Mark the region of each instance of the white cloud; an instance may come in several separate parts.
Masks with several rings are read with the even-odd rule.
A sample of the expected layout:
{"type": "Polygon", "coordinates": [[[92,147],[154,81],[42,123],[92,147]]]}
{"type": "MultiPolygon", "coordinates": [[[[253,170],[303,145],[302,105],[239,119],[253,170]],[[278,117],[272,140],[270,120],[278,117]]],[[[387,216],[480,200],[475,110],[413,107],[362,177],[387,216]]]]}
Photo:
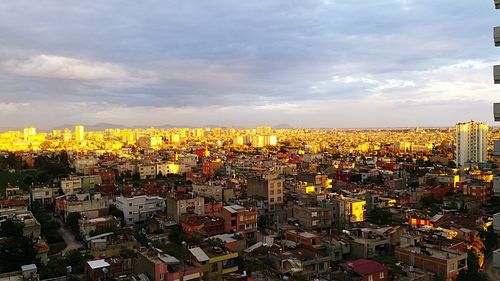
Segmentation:
{"type": "Polygon", "coordinates": [[[0,115],[7,115],[15,113],[19,111],[20,107],[27,106],[27,104],[11,103],[4,103],[0,102],[0,115]]]}
{"type": "Polygon", "coordinates": [[[70,57],[42,54],[20,59],[11,59],[0,64],[0,67],[5,71],[19,75],[26,76],[49,78],[78,80],[95,81],[110,81],[134,83],[138,83],[142,81],[152,81],[152,73],[148,73],[144,72],[140,73],[133,73],[121,66],[107,62],[93,61],[74,58],[70,57]]]}

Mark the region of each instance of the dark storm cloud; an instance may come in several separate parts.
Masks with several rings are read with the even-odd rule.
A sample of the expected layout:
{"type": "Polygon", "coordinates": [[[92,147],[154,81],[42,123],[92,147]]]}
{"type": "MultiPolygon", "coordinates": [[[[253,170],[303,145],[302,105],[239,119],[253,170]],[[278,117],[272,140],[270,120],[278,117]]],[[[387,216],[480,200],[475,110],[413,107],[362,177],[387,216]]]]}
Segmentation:
{"type": "MultiPolygon", "coordinates": [[[[488,61],[496,55],[492,47],[491,31],[497,17],[490,1],[398,0],[364,1],[356,0],[204,1],[64,1],[12,1],[0,1],[0,100],[10,111],[6,118],[14,118],[19,111],[13,110],[15,104],[37,103],[42,105],[51,100],[61,103],[61,114],[65,104],[86,104],[108,108],[214,107],[254,107],[272,104],[320,103],[338,100],[360,101],[375,94],[393,95],[404,103],[403,93],[411,99],[426,97],[433,79],[444,83],[454,81],[449,76],[433,77],[433,70],[465,60],[488,61]]],[[[84,108],[68,106],[75,117],[89,118],[84,108]]]]}

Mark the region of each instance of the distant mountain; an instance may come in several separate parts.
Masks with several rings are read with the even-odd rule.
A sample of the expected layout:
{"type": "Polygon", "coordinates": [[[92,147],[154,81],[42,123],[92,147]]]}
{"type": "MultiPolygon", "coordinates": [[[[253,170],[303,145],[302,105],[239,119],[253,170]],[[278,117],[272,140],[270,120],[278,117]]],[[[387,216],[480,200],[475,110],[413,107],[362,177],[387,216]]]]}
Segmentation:
{"type": "Polygon", "coordinates": [[[117,128],[121,129],[128,128],[127,126],[117,124],[107,123],[100,123],[92,125],[84,124],[66,124],[50,129],[53,130],[63,130],[67,128],[67,129],[74,130],[75,126],[78,125],[83,125],[85,129],[85,131],[102,131],[106,129],[117,129],[117,128]]]}
{"type": "Polygon", "coordinates": [[[23,128],[9,127],[0,127],[0,132],[14,131],[18,131],[23,130],[23,128]]]}
{"type": "Polygon", "coordinates": [[[273,128],[278,129],[289,129],[294,128],[291,125],[287,124],[280,124],[273,126],[273,128]]]}

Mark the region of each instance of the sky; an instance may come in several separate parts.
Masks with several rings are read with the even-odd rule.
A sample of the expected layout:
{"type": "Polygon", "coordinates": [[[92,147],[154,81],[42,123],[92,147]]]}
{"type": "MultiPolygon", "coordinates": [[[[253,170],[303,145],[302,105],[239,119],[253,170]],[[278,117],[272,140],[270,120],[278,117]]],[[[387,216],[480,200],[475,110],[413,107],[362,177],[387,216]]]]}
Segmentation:
{"type": "Polygon", "coordinates": [[[472,119],[493,124],[492,103],[500,100],[500,85],[493,85],[492,65],[500,63],[500,49],[494,49],[493,26],[500,25],[500,11],[495,11],[493,1],[463,0],[224,0],[94,1],[2,0],[0,4],[0,127],[25,127],[50,128],[69,123],[95,124],[101,122],[135,126],[181,125],[202,126],[209,124],[240,127],[286,124],[295,127],[337,128],[366,127],[449,126],[472,119]]]}

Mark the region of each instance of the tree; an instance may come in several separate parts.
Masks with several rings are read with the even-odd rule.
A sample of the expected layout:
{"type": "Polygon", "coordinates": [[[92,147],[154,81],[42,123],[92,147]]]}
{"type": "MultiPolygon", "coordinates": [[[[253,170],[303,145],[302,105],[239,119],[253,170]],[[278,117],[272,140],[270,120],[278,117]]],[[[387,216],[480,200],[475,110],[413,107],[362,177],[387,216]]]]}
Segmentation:
{"type": "Polygon", "coordinates": [[[11,219],[7,219],[6,221],[1,224],[0,233],[0,237],[6,237],[8,238],[18,236],[23,236],[23,233],[24,223],[15,221],[11,219]]]}
{"type": "Polygon", "coordinates": [[[371,211],[370,216],[375,223],[380,224],[387,224],[391,223],[392,219],[392,215],[390,211],[388,209],[384,208],[375,208],[371,211]]]}
{"type": "Polygon", "coordinates": [[[168,236],[170,242],[178,244],[180,244],[187,239],[183,229],[180,225],[175,225],[171,230],[168,236]]]}
{"type": "Polygon", "coordinates": [[[483,239],[486,250],[486,254],[490,253],[491,251],[496,249],[497,247],[499,236],[499,235],[494,232],[493,227],[494,226],[489,226],[487,230],[488,231],[482,231],[481,234],[480,233],[482,239],[483,239]]]}
{"type": "Polygon", "coordinates": [[[467,271],[463,270],[461,271],[460,272],[456,280],[459,281],[468,281],[472,280],[477,281],[487,281],[488,279],[486,275],[478,271],[480,270],[479,261],[478,257],[474,251],[468,251],[467,266],[467,271]]]}
{"type": "Polygon", "coordinates": [[[0,256],[2,259],[2,263],[0,263],[0,273],[9,272],[19,270],[22,265],[30,264],[36,262],[36,255],[35,244],[31,237],[26,237],[21,235],[17,235],[8,238],[0,243],[0,256]]]}
{"type": "Polygon", "coordinates": [[[66,222],[70,229],[76,234],[80,233],[79,232],[79,221],[82,217],[80,213],[76,212],[73,212],[69,213],[66,219],[66,222]]]}

